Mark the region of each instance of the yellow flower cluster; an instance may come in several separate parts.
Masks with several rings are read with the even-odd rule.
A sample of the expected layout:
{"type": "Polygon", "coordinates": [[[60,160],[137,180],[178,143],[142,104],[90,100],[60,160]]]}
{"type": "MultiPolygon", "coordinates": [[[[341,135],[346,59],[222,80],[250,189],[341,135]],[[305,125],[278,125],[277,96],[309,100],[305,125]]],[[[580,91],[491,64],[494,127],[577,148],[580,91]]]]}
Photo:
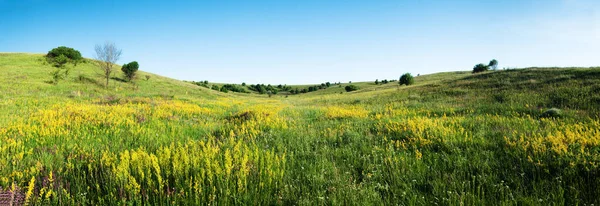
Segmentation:
{"type": "Polygon", "coordinates": [[[260,185],[266,188],[276,188],[283,178],[285,167],[285,154],[278,155],[271,151],[261,150],[255,146],[245,144],[241,139],[228,138],[224,143],[198,142],[190,142],[183,144],[173,144],[161,148],[153,153],[140,149],[130,151],[126,150],[120,153],[118,159],[115,154],[107,153],[103,154],[101,162],[103,167],[111,168],[111,172],[119,184],[129,194],[126,198],[133,199],[143,194],[152,193],[158,195],[170,190],[179,190],[178,195],[189,198],[197,199],[203,202],[210,202],[210,199],[203,199],[215,195],[221,195],[225,192],[233,196],[245,193],[250,185],[250,181],[255,185],[260,185]],[[261,176],[257,179],[249,179],[254,176],[261,176]],[[220,190],[212,189],[216,187],[220,190]]]}
{"type": "Polygon", "coordinates": [[[364,118],[368,117],[369,112],[365,109],[361,107],[356,106],[346,107],[334,106],[330,106],[325,108],[324,109],[326,118],[332,119],[347,118],[364,118]]]}
{"type": "Polygon", "coordinates": [[[471,141],[473,136],[458,124],[465,119],[460,117],[449,118],[445,117],[441,118],[417,117],[411,117],[403,120],[395,120],[387,119],[376,123],[375,128],[378,134],[390,139],[396,147],[406,147],[406,143],[420,145],[424,146],[429,144],[433,141],[444,143],[444,142],[461,141],[471,141]]]}
{"type": "Polygon", "coordinates": [[[509,147],[525,152],[528,156],[528,161],[543,164],[543,157],[559,155],[558,156],[570,159],[572,166],[579,164],[596,168],[600,165],[593,160],[597,160],[600,156],[596,151],[600,146],[600,122],[593,120],[587,123],[581,123],[565,124],[555,120],[543,119],[540,123],[553,130],[548,132],[544,132],[525,134],[515,134],[514,137],[505,136],[505,141],[509,147]]]}
{"type": "Polygon", "coordinates": [[[278,113],[284,108],[280,105],[275,104],[263,105],[256,104],[245,108],[229,117],[228,127],[224,127],[235,135],[252,139],[255,138],[264,131],[275,129],[287,129],[289,120],[282,117],[278,113]]]}

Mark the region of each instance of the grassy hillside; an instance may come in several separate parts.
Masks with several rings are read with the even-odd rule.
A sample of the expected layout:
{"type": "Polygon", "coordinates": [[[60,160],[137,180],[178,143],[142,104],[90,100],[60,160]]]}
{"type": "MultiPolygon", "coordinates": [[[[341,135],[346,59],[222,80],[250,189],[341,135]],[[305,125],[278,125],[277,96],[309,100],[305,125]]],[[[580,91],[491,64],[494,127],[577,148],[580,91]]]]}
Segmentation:
{"type": "Polygon", "coordinates": [[[107,90],[96,82],[101,80],[90,63],[77,66],[68,79],[56,85],[47,83],[51,67],[43,64],[42,55],[20,54],[0,54],[0,104],[0,194],[14,194],[15,201],[36,204],[164,204],[187,205],[207,204],[284,205],[460,205],[550,205],[580,205],[600,203],[600,168],[600,68],[538,68],[480,73],[452,72],[419,76],[414,85],[356,83],[362,90],[340,93],[346,84],[305,94],[269,97],[255,94],[221,93],[180,81],[154,75],[147,81],[139,78],[136,91],[133,84],[113,80],[107,90]],[[558,108],[561,114],[550,117],[547,111],[551,108],[558,108]]]}

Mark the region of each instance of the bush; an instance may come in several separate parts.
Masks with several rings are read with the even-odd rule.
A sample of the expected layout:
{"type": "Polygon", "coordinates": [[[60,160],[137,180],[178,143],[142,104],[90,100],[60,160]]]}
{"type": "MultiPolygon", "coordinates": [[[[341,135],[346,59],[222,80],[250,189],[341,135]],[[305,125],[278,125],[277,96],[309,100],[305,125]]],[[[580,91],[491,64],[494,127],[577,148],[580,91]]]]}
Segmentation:
{"type": "Polygon", "coordinates": [[[229,91],[243,93],[248,93],[245,88],[237,85],[231,84],[226,84],[222,86],[222,90],[224,88],[229,91]]]}
{"type": "Polygon", "coordinates": [[[139,66],[138,62],[134,61],[123,65],[121,70],[124,72],[125,78],[129,81],[131,81],[135,76],[139,68],[139,66]]]}
{"type": "Polygon", "coordinates": [[[484,64],[477,64],[473,69],[473,73],[477,73],[482,72],[489,70],[489,66],[488,66],[484,64]]]}
{"type": "Polygon", "coordinates": [[[226,93],[228,93],[229,90],[224,86],[220,88],[220,91],[226,93]]]}
{"type": "Polygon", "coordinates": [[[80,52],[79,51],[68,47],[62,46],[50,50],[47,54],[46,57],[50,59],[53,59],[62,55],[67,58],[75,64],[83,59],[80,52]]]}
{"type": "Polygon", "coordinates": [[[214,90],[219,91],[220,90],[219,86],[215,85],[212,85],[211,89],[214,90]]]}
{"type": "Polygon", "coordinates": [[[399,84],[402,85],[410,85],[414,84],[414,80],[413,76],[410,73],[406,73],[402,75],[399,80],[399,84]]]}
{"type": "Polygon", "coordinates": [[[560,109],[554,108],[552,108],[547,110],[541,114],[541,117],[546,118],[557,118],[562,116],[562,111],[560,109]]]}
{"type": "Polygon", "coordinates": [[[78,62],[82,61],[83,59],[80,52],[72,48],[62,46],[53,49],[47,53],[46,57],[46,61],[56,68],[55,70],[51,72],[52,79],[54,84],[57,84],[61,80],[67,77],[70,71],[70,68],[66,67],[66,63],[72,63],[75,67],[78,62]]]}
{"type": "Polygon", "coordinates": [[[345,87],[345,90],[348,92],[359,90],[359,87],[355,85],[349,85],[345,87]]]}

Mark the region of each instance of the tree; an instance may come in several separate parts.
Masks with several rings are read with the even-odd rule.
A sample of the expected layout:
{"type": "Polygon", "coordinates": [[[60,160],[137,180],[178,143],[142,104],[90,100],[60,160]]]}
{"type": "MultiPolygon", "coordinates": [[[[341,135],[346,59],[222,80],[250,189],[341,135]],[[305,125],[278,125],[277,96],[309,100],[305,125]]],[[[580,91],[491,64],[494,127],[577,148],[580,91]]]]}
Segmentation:
{"type": "Polygon", "coordinates": [[[76,65],[79,61],[83,60],[83,59],[80,52],[79,51],[69,47],[61,46],[60,46],[49,51],[46,56],[49,59],[54,59],[62,55],[62,56],[66,57],[69,61],[70,62],[76,65]]]}
{"type": "Polygon", "coordinates": [[[243,81],[242,86],[246,86],[246,83],[244,82],[243,81]]]}
{"type": "Polygon", "coordinates": [[[60,46],[49,51],[46,55],[46,61],[56,68],[51,74],[54,84],[57,84],[59,80],[61,80],[67,77],[71,69],[66,65],[69,63],[73,64],[73,66],[76,66],[78,62],[82,61],[83,59],[80,52],[72,48],[67,47],[63,46],[60,46]]]}
{"type": "Polygon", "coordinates": [[[496,70],[498,66],[498,61],[495,59],[494,59],[490,61],[488,65],[488,68],[489,66],[492,70],[496,70]]]}
{"type": "Polygon", "coordinates": [[[113,71],[113,68],[117,61],[119,60],[122,53],[122,50],[118,49],[114,43],[110,42],[107,42],[102,45],[97,45],[95,46],[96,58],[99,62],[100,70],[101,68],[102,73],[106,80],[106,87],[108,87],[110,76],[113,71]]]}
{"type": "Polygon", "coordinates": [[[223,85],[220,89],[221,92],[228,93],[229,90],[224,86],[223,85]]]}
{"type": "Polygon", "coordinates": [[[355,85],[349,85],[345,87],[345,90],[348,92],[355,91],[359,89],[360,88],[355,85]]]}
{"type": "Polygon", "coordinates": [[[139,68],[139,66],[138,62],[134,61],[123,65],[121,69],[124,73],[125,77],[128,81],[131,81],[135,76],[139,68]]]}
{"type": "Polygon", "coordinates": [[[488,66],[480,63],[481,64],[477,64],[473,69],[473,73],[477,73],[486,71],[490,68],[488,66]]]}
{"type": "Polygon", "coordinates": [[[378,85],[379,84],[379,80],[377,79],[376,78],[375,84],[378,85]]]}
{"type": "Polygon", "coordinates": [[[399,84],[402,85],[412,85],[414,83],[414,79],[412,75],[410,73],[406,73],[402,75],[399,80],[399,84]]]}

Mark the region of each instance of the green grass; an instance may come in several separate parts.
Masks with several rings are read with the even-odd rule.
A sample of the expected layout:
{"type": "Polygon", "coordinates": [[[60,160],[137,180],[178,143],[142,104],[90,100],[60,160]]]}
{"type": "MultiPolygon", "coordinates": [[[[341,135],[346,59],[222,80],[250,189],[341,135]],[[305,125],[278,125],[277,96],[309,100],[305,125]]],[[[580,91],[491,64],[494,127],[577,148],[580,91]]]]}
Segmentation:
{"type": "Polygon", "coordinates": [[[121,205],[125,204],[182,205],[208,204],[235,205],[563,205],[599,204],[600,119],[600,68],[533,68],[472,74],[468,72],[447,72],[415,77],[415,85],[398,86],[397,81],[380,86],[370,82],[355,82],[361,89],[354,92],[346,92],[336,85],[324,90],[298,95],[267,95],[217,92],[185,82],[154,75],[147,82],[142,71],[134,84],[112,80],[108,89],[103,87],[101,78],[92,62],[79,65],[72,70],[70,77],[55,85],[49,83],[51,67],[42,62],[43,55],[1,53],[0,59],[0,127],[0,193],[20,193],[31,204],[66,204],[121,205]],[[561,117],[544,119],[543,113],[551,108],[561,109],[561,117]]]}

